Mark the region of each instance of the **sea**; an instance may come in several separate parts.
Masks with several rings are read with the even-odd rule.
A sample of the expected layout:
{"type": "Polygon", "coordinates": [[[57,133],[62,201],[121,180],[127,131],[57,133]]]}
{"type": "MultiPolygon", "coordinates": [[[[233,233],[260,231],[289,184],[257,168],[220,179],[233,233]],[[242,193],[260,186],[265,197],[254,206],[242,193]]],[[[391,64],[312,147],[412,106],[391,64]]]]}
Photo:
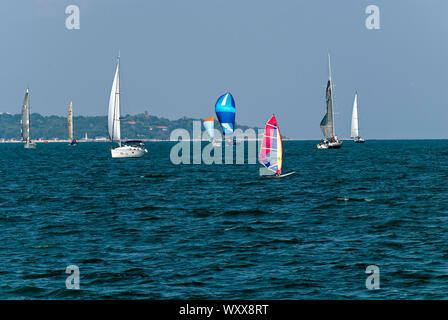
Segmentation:
{"type": "Polygon", "coordinates": [[[319,299],[448,299],[448,140],[368,140],[364,145],[345,140],[340,150],[317,150],[315,141],[283,141],[283,173],[295,171],[293,175],[278,179],[259,176],[260,164],[173,164],[169,155],[176,142],[147,142],[148,153],[140,159],[111,159],[108,143],[80,143],[76,148],[63,143],[38,143],[36,150],[24,149],[20,143],[0,143],[0,299],[319,299]]]}

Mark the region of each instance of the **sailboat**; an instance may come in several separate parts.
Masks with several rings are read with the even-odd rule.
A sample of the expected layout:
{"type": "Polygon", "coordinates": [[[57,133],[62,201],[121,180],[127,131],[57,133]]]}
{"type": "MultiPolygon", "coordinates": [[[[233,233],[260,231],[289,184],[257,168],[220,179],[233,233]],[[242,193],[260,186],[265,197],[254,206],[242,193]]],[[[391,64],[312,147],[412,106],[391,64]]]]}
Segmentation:
{"type": "Polygon", "coordinates": [[[29,88],[27,88],[26,91],[21,114],[21,130],[22,140],[24,143],[24,148],[28,149],[32,149],[36,148],[36,143],[31,141],[30,136],[30,106],[29,101],[30,95],[29,88]]]}
{"type": "Polygon", "coordinates": [[[226,139],[227,137],[231,137],[234,131],[235,123],[235,101],[233,97],[229,91],[219,97],[215,105],[215,112],[222,129],[224,141],[231,144],[236,144],[235,136],[232,140],[226,139]]]}
{"type": "Polygon", "coordinates": [[[260,175],[274,177],[284,177],[292,174],[296,172],[291,172],[283,175],[281,174],[283,162],[283,153],[282,140],[276,117],[273,115],[266,124],[259,156],[259,161],[267,170],[263,170],[268,173],[262,173],[260,169],[260,175]]]}
{"type": "Polygon", "coordinates": [[[79,143],[73,137],[73,125],[72,106],[72,102],[70,102],[67,119],[68,131],[69,140],[71,141],[69,145],[71,146],[75,146],[79,143]]]}
{"type": "Polygon", "coordinates": [[[326,112],[320,124],[320,128],[324,136],[325,140],[323,138],[317,146],[318,149],[338,149],[342,147],[342,142],[335,136],[334,123],[333,103],[332,92],[333,92],[332,88],[331,67],[330,60],[330,56],[328,53],[329,77],[326,89],[326,112]]]}
{"type": "Polygon", "coordinates": [[[133,140],[123,141],[121,140],[120,119],[120,97],[119,74],[120,57],[118,55],[117,61],[117,65],[110,95],[108,115],[108,127],[110,142],[118,142],[118,147],[114,148],[110,147],[112,158],[135,158],[142,157],[147,151],[142,141],[140,140],[133,140]]]}
{"type": "Polygon", "coordinates": [[[215,140],[214,131],[214,118],[213,116],[204,120],[203,123],[205,129],[209,136],[211,140],[210,140],[213,146],[221,146],[221,143],[215,140]]]}
{"type": "Polygon", "coordinates": [[[361,138],[359,134],[359,127],[358,112],[357,93],[356,91],[355,95],[353,109],[352,115],[351,130],[351,138],[357,143],[364,143],[366,139],[361,138]]]}

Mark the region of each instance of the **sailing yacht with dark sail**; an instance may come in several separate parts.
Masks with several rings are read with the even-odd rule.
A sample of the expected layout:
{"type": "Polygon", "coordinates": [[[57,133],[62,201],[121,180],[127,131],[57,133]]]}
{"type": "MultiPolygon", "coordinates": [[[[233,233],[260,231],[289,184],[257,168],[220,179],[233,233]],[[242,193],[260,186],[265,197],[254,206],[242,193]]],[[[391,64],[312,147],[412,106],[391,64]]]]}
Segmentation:
{"type": "Polygon", "coordinates": [[[333,90],[332,89],[331,66],[330,61],[330,55],[328,55],[329,73],[329,78],[327,82],[326,93],[326,112],[320,124],[320,128],[323,134],[325,139],[322,139],[320,143],[317,146],[318,149],[339,149],[342,145],[342,141],[339,140],[335,134],[334,125],[333,101],[332,94],[333,90]]]}
{"type": "Polygon", "coordinates": [[[353,109],[352,115],[351,130],[351,138],[357,143],[364,143],[366,139],[361,138],[359,134],[359,127],[358,110],[357,95],[357,91],[355,94],[353,109]]]}
{"type": "Polygon", "coordinates": [[[110,142],[118,142],[118,148],[110,148],[111,152],[112,158],[135,158],[142,157],[147,151],[142,141],[140,140],[121,141],[120,118],[120,93],[119,76],[120,56],[118,59],[116,70],[110,95],[108,115],[108,127],[110,142]]]}
{"type": "Polygon", "coordinates": [[[75,146],[79,143],[73,137],[73,125],[72,106],[72,102],[70,102],[67,119],[68,131],[69,140],[71,141],[69,145],[71,146],[75,146]]]}
{"type": "Polygon", "coordinates": [[[30,99],[30,95],[29,88],[27,88],[26,91],[21,114],[21,130],[22,140],[24,143],[24,148],[28,149],[32,149],[36,148],[36,143],[31,141],[30,136],[30,105],[29,101],[30,99]]]}

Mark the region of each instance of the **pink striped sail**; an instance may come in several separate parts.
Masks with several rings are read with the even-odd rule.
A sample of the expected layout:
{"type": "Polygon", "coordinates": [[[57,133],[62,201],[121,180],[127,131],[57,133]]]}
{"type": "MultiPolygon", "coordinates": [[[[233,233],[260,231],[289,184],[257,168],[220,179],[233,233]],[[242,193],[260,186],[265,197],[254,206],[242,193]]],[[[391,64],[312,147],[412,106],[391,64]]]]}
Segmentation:
{"type": "Polygon", "coordinates": [[[259,156],[260,163],[270,170],[277,174],[281,174],[282,166],[282,153],[283,153],[281,136],[277,121],[274,114],[266,124],[259,156]]]}

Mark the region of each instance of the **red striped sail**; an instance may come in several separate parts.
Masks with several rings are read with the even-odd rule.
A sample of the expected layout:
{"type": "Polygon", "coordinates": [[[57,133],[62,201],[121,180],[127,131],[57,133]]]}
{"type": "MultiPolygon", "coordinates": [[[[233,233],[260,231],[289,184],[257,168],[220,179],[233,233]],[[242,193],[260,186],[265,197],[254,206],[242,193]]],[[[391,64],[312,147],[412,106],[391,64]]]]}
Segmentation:
{"type": "Polygon", "coordinates": [[[277,121],[274,114],[266,124],[259,156],[259,162],[267,168],[275,173],[280,174],[282,169],[282,143],[281,136],[278,125],[277,121]]]}

